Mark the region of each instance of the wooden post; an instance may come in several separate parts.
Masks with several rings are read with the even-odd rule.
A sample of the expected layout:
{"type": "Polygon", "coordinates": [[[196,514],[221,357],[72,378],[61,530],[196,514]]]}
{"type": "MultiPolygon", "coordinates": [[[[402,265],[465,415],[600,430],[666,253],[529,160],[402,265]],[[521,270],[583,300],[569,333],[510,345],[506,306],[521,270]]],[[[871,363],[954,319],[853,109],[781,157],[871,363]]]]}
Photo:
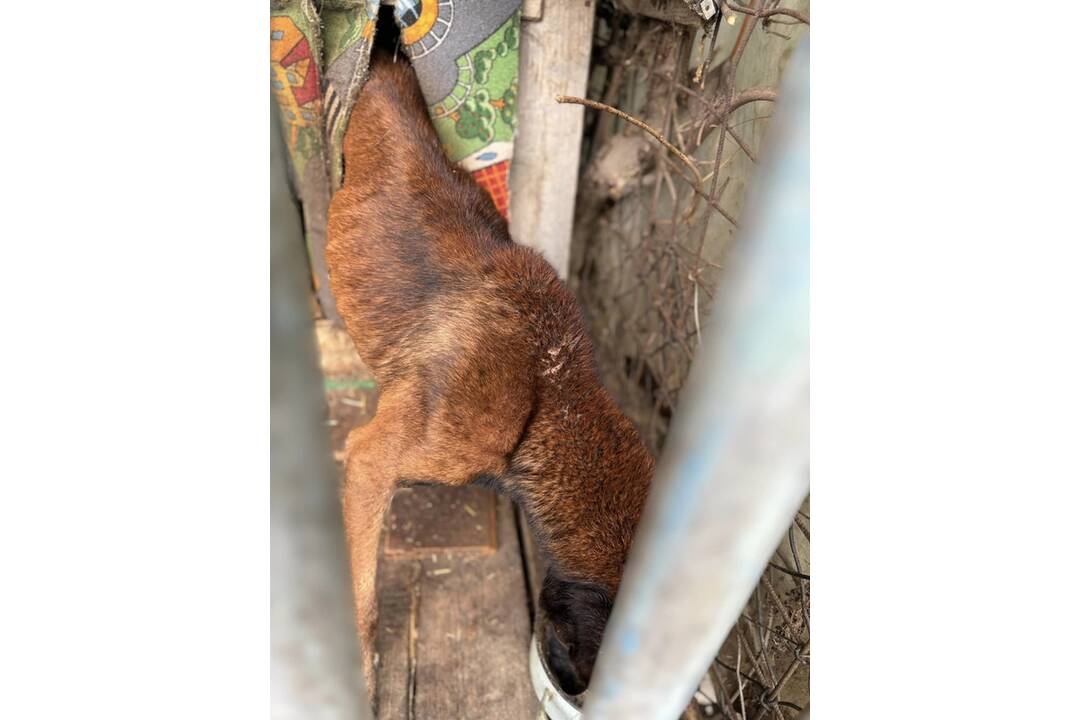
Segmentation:
{"type": "Polygon", "coordinates": [[[591,50],[595,0],[530,0],[523,9],[519,73],[518,128],[510,177],[511,199],[511,231],[515,241],[541,251],[564,279],[567,273],[584,115],[584,108],[577,105],[559,105],[553,98],[559,94],[585,96],[591,50]]]}

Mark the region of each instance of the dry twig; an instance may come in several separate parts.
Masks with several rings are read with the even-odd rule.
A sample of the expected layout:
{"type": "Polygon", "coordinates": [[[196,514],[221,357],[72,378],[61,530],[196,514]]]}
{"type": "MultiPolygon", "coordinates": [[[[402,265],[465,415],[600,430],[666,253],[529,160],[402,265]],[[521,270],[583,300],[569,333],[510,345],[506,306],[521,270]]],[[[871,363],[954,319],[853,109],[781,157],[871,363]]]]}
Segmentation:
{"type": "Polygon", "coordinates": [[[700,174],[696,167],[695,162],[673,145],[660,133],[646,123],[618,109],[600,102],[572,96],[558,95],[554,97],[557,102],[563,104],[569,103],[582,105],[588,107],[610,113],[647,132],[660,142],[667,149],[685,163],[700,181],[700,174]]]}
{"type": "Polygon", "coordinates": [[[724,6],[733,11],[761,19],[769,18],[778,15],[782,15],[794,18],[800,22],[809,25],[809,19],[807,15],[791,9],[783,8],[776,8],[765,10],[759,10],[741,5],[728,0],[724,0],[724,6]]]}

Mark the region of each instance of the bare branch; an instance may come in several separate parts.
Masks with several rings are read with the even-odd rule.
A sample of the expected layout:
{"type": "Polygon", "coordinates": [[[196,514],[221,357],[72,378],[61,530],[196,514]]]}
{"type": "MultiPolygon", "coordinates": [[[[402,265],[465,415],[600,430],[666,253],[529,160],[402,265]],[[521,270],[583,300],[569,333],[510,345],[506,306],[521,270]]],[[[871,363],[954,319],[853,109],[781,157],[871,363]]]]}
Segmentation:
{"type": "Polygon", "coordinates": [[[735,3],[728,0],[724,0],[724,6],[733,11],[763,19],[778,15],[791,17],[802,23],[809,25],[809,19],[807,15],[791,9],[785,8],[776,8],[768,10],[758,10],[735,3]]]}
{"type": "Polygon", "coordinates": [[[746,89],[741,91],[732,99],[731,104],[728,110],[729,113],[749,103],[762,101],[771,102],[775,102],[777,95],[776,88],[760,87],[746,89]]]}
{"type": "Polygon", "coordinates": [[[559,103],[564,104],[568,103],[581,105],[610,113],[649,133],[673,154],[686,164],[700,181],[700,174],[692,160],[672,144],[660,133],[646,123],[618,109],[600,102],[572,96],[556,95],[555,100],[559,103]]]}

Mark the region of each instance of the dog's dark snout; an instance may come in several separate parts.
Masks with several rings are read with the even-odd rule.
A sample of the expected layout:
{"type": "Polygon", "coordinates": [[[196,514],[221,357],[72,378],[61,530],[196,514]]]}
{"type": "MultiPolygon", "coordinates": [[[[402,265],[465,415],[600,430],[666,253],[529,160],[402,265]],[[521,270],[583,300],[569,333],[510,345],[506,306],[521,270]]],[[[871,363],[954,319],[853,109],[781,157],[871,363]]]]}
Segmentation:
{"type": "Polygon", "coordinates": [[[587,688],[612,605],[612,594],[597,583],[562,578],[555,572],[550,572],[545,579],[541,597],[541,608],[545,615],[544,645],[549,666],[564,692],[574,695],[579,694],[587,688]]]}

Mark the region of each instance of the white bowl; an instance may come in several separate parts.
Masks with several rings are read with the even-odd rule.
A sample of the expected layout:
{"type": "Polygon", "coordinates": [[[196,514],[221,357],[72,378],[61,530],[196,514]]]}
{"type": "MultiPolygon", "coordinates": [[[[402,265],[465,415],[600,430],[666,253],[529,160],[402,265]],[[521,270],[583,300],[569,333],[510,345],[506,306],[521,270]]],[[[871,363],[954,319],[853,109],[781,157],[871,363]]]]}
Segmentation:
{"type": "Polygon", "coordinates": [[[551,720],[579,720],[582,716],[581,708],[585,694],[574,696],[567,695],[559,688],[556,680],[552,677],[543,654],[539,636],[534,635],[530,644],[529,668],[532,685],[543,710],[551,720]]]}

